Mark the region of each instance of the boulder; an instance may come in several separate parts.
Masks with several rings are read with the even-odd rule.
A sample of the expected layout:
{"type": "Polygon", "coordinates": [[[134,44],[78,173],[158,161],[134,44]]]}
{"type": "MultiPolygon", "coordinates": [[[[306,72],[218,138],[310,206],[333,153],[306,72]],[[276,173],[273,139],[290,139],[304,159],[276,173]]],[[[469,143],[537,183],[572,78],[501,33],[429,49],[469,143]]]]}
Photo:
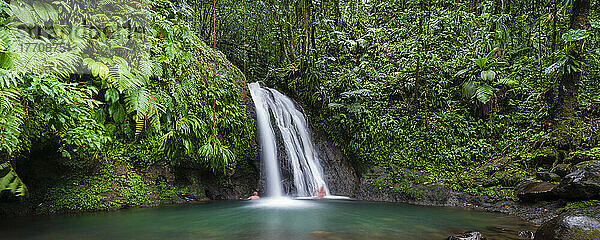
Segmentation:
{"type": "Polygon", "coordinates": [[[479,232],[468,232],[458,235],[453,235],[448,237],[448,240],[485,240],[486,238],[479,232]]]}
{"type": "Polygon", "coordinates": [[[560,176],[561,177],[563,177],[570,173],[572,170],[572,168],[570,164],[566,164],[562,163],[564,164],[558,164],[553,167],[551,171],[551,172],[556,174],[560,176]]]}
{"type": "Polygon", "coordinates": [[[536,172],[536,178],[540,180],[551,182],[557,182],[561,181],[561,177],[558,174],[545,171],[540,171],[542,172],[536,172]]]}
{"type": "Polygon", "coordinates": [[[534,239],[535,234],[533,233],[535,232],[529,231],[520,231],[518,234],[519,237],[523,239],[534,239]]]}
{"type": "Polygon", "coordinates": [[[600,239],[600,221],[587,215],[569,213],[565,213],[545,223],[536,231],[534,240],[575,240],[600,239]]]}
{"type": "Polygon", "coordinates": [[[525,201],[532,201],[552,198],[555,197],[553,190],[557,185],[552,183],[546,182],[536,182],[531,180],[527,180],[518,184],[515,188],[515,194],[520,200],[525,201]]]}
{"type": "Polygon", "coordinates": [[[572,199],[596,199],[600,198],[600,161],[586,161],[588,162],[583,162],[576,165],[576,170],[566,175],[561,183],[555,190],[556,194],[563,198],[572,199]]]}

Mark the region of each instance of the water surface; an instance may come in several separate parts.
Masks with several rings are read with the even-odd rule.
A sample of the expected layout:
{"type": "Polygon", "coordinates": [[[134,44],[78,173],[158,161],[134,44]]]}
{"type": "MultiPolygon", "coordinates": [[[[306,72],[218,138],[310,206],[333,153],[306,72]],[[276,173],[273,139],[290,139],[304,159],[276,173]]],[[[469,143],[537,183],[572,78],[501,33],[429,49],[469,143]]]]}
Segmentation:
{"type": "Polygon", "coordinates": [[[120,211],[56,216],[42,216],[0,220],[0,236],[5,239],[146,239],[323,239],[446,239],[448,235],[467,230],[480,231],[490,239],[519,239],[516,234],[522,230],[533,230],[532,226],[514,217],[491,213],[459,209],[426,207],[398,204],[372,203],[342,200],[296,200],[287,202],[263,200],[257,201],[219,202],[205,204],[124,210],[120,211]]]}

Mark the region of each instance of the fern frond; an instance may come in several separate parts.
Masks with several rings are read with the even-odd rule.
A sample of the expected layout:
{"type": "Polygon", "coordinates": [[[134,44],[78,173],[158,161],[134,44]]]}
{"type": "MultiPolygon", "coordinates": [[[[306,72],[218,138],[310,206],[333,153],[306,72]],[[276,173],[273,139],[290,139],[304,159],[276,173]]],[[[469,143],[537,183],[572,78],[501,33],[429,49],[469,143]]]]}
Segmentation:
{"type": "Polygon", "coordinates": [[[16,86],[23,81],[20,74],[18,72],[9,70],[3,69],[0,68],[0,88],[11,88],[16,86]]]}
{"type": "Polygon", "coordinates": [[[146,127],[146,119],[142,117],[138,117],[136,121],[135,130],[135,137],[136,137],[140,136],[146,127]]]}
{"type": "Polygon", "coordinates": [[[27,187],[25,185],[18,176],[12,167],[12,165],[8,161],[0,164],[0,192],[6,191],[8,190],[16,196],[22,196],[26,195],[27,191],[27,187]]]}

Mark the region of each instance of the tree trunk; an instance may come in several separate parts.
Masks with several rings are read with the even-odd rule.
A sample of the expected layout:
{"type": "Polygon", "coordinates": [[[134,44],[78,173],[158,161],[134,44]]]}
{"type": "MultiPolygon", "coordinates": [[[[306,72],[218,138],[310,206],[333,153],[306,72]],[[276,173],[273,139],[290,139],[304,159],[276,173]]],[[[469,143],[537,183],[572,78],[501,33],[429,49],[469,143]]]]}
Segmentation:
{"type": "Polygon", "coordinates": [[[294,35],[292,29],[292,24],[293,22],[291,18],[290,9],[289,3],[286,2],[286,8],[285,12],[287,12],[286,16],[287,20],[286,26],[289,50],[289,57],[292,63],[293,62],[294,62],[296,58],[295,56],[294,39],[294,35]]]}
{"type": "MultiPolygon", "coordinates": [[[[502,8],[502,0],[494,0],[494,17],[496,17],[501,14],[502,8]]],[[[496,30],[496,23],[495,21],[491,21],[491,25],[489,31],[491,32],[495,32],[496,30]]]]}
{"type": "Polygon", "coordinates": [[[557,0],[553,0],[553,11],[552,15],[553,19],[553,28],[552,41],[552,45],[551,49],[553,54],[556,49],[556,44],[557,26],[557,0]]]}
{"type": "Polygon", "coordinates": [[[304,55],[307,56],[308,52],[309,51],[311,46],[312,26],[312,0],[305,0],[304,3],[303,9],[304,25],[304,55]]]}
{"type": "Polygon", "coordinates": [[[339,0],[335,0],[334,2],[335,20],[336,25],[338,29],[338,31],[341,26],[341,15],[339,3],[339,0]]]}
{"type": "MultiPolygon", "coordinates": [[[[558,94],[554,113],[555,127],[557,140],[560,141],[558,147],[564,147],[570,145],[572,133],[571,129],[576,126],[578,119],[575,109],[579,103],[578,94],[582,75],[581,66],[577,66],[578,70],[567,70],[568,65],[574,66],[578,62],[583,62],[585,55],[584,43],[585,39],[582,40],[571,42],[568,54],[571,59],[565,65],[565,70],[561,79],[559,79],[557,88],[558,94]]],[[[585,30],[589,29],[589,18],[588,18],[591,0],[574,0],[570,22],[570,29],[575,30],[581,29],[585,30]]]]}

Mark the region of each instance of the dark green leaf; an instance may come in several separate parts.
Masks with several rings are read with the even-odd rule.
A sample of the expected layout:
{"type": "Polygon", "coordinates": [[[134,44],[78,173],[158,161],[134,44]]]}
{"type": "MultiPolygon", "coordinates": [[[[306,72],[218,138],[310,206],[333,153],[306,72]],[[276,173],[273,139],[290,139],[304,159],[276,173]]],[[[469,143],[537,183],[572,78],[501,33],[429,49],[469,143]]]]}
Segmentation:
{"type": "Polygon", "coordinates": [[[568,33],[563,34],[562,39],[567,42],[578,41],[586,38],[589,36],[589,32],[585,31],[587,30],[580,29],[574,30],[572,29],[567,32],[568,33]]]}
{"type": "Polygon", "coordinates": [[[116,103],[119,99],[119,93],[117,89],[111,88],[107,90],[105,94],[105,100],[110,103],[116,103]]]}

